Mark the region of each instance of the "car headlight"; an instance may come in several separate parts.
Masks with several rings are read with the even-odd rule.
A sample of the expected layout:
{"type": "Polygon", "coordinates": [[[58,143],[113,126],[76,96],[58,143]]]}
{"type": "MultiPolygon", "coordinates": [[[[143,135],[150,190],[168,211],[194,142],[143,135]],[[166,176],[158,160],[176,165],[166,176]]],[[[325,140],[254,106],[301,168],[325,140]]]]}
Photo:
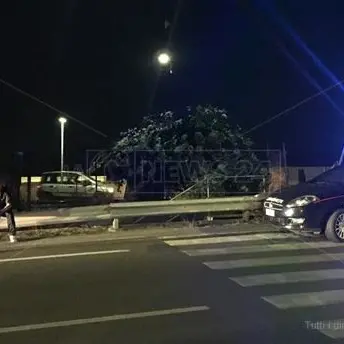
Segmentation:
{"type": "Polygon", "coordinates": [[[286,207],[290,208],[295,207],[302,207],[307,205],[311,203],[319,201],[319,199],[317,196],[311,195],[304,195],[306,196],[302,196],[293,200],[286,205],[286,207]]]}

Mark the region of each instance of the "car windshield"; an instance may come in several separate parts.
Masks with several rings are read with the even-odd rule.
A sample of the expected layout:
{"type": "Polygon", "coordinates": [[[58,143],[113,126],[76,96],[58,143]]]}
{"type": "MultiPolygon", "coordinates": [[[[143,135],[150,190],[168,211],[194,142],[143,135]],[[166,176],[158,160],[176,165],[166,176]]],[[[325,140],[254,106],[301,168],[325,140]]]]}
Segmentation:
{"type": "Polygon", "coordinates": [[[344,167],[336,167],[325,172],[314,178],[309,181],[311,183],[339,183],[344,184],[344,167]]]}

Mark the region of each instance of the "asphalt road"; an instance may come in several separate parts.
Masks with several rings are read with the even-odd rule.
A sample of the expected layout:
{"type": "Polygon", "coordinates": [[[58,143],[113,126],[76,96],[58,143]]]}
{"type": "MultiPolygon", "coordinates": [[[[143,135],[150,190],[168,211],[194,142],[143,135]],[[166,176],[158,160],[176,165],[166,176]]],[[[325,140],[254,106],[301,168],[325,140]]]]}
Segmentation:
{"type": "Polygon", "coordinates": [[[292,234],[263,234],[179,239],[132,240],[117,242],[110,241],[54,246],[20,248],[10,251],[0,250],[0,343],[62,343],[66,344],[113,343],[165,343],[199,343],[265,343],[303,343],[321,344],[343,342],[344,334],[344,297],[344,271],[342,262],[337,259],[344,259],[344,246],[335,245],[323,240],[304,240],[292,234]]]}

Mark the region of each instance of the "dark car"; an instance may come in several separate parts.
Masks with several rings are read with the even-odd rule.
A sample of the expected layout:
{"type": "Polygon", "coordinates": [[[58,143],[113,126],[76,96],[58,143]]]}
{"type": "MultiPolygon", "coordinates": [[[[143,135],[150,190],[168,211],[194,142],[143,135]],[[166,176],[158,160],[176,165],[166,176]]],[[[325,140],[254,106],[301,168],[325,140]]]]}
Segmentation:
{"type": "Polygon", "coordinates": [[[264,210],[265,214],[270,221],[280,225],[284,228],[298,230],[324,233],[329,240],[339,242],[344,242],[344,166],[339,166],[325,172],[313,179],[301,184],[283,189],[270,195],[264,202],[264,210]]]}

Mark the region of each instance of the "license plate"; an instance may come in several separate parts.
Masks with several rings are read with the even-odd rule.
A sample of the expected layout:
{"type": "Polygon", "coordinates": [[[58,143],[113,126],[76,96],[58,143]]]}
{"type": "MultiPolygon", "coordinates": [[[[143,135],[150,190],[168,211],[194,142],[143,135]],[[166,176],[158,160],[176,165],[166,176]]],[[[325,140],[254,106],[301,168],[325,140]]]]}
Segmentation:
{"type": "Polygon", "coordinates": [[[275,215],[275,210],[271,209],[266,209],[265,212],[267,216],[274,217],[275,215]]]}

